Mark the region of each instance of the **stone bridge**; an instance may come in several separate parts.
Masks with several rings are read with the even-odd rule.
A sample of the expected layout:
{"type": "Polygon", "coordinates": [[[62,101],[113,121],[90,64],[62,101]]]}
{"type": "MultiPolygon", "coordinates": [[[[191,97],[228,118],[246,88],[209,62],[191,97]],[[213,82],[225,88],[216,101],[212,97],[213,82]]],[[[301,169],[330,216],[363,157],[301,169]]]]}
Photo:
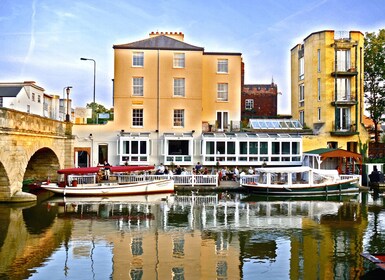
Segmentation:
{"type": "Polygon", "coordinates": [[[56,171],[61,168],[72,167],[74,160],[73,150],[74,142],[72,134],[72,123],[59,121],[4,108],[0,108],[0,202],[20,202],[36,200],[36,196],[22,191],[23,182],[32,181],[46,181],[48,177],[51,181],[56,181],[57,177],[56,171]]]}

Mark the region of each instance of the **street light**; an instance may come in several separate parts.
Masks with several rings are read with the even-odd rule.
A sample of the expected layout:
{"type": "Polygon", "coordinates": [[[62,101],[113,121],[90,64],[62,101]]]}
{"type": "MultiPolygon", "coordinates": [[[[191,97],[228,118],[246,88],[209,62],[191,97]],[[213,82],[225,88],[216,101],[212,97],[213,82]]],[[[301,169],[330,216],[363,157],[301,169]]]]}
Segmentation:
{"type": "Polygon", "coordinates": [[[69,122],[70,120],[70,105],[69,98],[70,90],[72,87],[73,86],[68,86],[67,88],[66,86],[67,102],[67,107],[66,122],[69,122]]]}
{"type": "Polygon", "coordinates": [[[94,72],[93,89],[93,103],[94,103],[92,107],[92,118],[94,118],[94,114],[95,98],[95,90],[96,74],[96,61],[94,59],[86,58],[80,58],[80,60],[87,61],[87,60],[89,61],[93,61],[94,65],[94,72]]]}

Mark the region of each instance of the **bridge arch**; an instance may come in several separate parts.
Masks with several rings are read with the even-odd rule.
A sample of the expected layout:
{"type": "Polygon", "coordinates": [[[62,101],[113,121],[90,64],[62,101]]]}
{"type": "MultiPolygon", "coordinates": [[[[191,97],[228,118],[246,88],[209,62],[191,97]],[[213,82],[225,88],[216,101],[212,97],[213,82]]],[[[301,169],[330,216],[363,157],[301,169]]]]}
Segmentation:
{"type": "Polygon", "coordinates": [[[9,195],[10,190],[9,189],[10,183],[8,175],[5,168],[3,164],[4,163],[0,161],[0,194],[9,195]]]}

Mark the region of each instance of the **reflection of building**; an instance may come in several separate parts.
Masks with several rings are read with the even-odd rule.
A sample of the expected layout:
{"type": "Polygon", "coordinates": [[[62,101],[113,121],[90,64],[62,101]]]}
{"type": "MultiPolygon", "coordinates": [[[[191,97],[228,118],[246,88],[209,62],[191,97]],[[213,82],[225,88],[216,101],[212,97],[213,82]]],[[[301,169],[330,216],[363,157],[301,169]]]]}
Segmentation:
{"type": "Polygon", "coordinates": [[[359,152],[359,142],[365,143],[368,138],[368,134],[363,124],[364,103],[363,80],[363,53],[364,35],[359,31],[339,32],[328,30],[315,32],[306,37],[303,43],[295,46],[291,49],[291,112],[294,119],[299,119],[303,125],[313,130],[313,135],[303,137],[303,151],[307,151],[319,148],[340,148],[354,152],[359,152]]]}

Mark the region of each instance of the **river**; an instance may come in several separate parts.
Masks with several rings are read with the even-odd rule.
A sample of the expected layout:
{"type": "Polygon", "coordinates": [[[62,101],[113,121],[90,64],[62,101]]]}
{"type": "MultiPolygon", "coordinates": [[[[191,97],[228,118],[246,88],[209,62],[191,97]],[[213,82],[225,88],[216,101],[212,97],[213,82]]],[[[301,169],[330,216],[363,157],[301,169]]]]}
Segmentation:
{"type": "Polygon", "coordinates": [[[77,199],[50,197],[43,193],[36,204],[0,204],[0,279],[222,279],[377,279],[369,277],[384,277],[384,274],[360,256],[361,252],[385,252],[385,215],[384,196],[374,199],[372,194],[362,193],[358,195],[317,199],[281,199],[232,193],[212,194],[161,195],[86,199],[77,199]]]}

